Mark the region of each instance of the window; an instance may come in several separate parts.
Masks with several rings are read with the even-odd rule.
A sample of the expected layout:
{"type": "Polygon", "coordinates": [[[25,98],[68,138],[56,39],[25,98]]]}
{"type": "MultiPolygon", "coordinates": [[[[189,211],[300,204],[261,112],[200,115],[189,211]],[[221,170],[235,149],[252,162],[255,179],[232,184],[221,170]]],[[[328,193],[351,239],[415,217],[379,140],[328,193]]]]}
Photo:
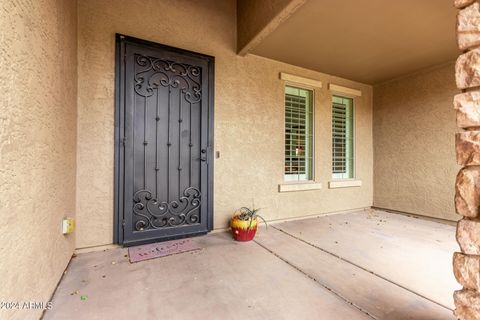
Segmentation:
{"type": "Polygon", "coordinates": [[[305,89],[290,86],[286,86],[285,89],[285,181],[304,181],[313,179],[313,91],[305,89]]]}
{"type": "Polygon", "coordinates": [[[332,179],[350,179],[354,178],[354,120],[353,99],[339,96],[333,96],[332,107],[332,169],[332,179]]]}

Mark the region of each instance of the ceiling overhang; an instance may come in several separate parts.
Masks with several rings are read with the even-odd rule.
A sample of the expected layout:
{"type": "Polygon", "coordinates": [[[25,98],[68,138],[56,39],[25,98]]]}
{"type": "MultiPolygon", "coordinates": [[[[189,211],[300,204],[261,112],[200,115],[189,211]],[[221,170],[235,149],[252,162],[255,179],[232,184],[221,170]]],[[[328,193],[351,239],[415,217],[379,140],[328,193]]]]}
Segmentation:
{"type": "Polygon", "coordinates": [[[242,55],[249,53],[368,84],[375,84],[410,73],[454,60],[458,55],[455,37],[456,11],[450,0],[408,0],[396,1],[374,0],[277,0],[273,1],[245,0],[238,0],[237,7],[238,39],[238,52],[242,55]]]}

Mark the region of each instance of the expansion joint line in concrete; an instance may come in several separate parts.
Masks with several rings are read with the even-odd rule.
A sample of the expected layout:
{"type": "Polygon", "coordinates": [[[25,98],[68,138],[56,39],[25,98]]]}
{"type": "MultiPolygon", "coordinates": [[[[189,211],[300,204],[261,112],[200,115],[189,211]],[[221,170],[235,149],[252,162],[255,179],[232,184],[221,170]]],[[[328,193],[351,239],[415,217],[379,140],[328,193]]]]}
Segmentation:
{"type": "Polygon", "coordinates": [[[350,301],[345,297],[331,288],[322,283],[317,279],[313,277],[309,274],[305,272],[300,268],[295,265],[282,257],[270,249],[255,240],[254,241],[255,243],[270,253],[290,266],[315,282],[333,294],[337,296],[346,303],[351,305],[360,311],[368,316],[373,319],[378,320],[378,318],[377,318],[372,315],[367,311],[361,308],[361,307],[350,301]]]}
{"type": "Polygon", "coordinates": [[[372,274],[390,283],[395,285],[416,295],[438,305],[448,310],[453,311],[452,309],[442,304],[427,297],[412,290],[393,281],[377,273],[366,268],[351,261],[336,254],[318,246],[305,240],[287,232],[284,230],[274,226],[269,226],[295,239],[315,248],[332,256],[352,265],[356,267],[372,274]]]}

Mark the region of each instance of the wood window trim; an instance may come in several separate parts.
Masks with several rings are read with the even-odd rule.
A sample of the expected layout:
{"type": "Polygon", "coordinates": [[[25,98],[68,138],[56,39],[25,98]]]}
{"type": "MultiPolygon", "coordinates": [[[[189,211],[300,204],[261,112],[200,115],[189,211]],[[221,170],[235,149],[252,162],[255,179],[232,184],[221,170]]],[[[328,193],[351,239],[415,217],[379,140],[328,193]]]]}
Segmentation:
{"type": "Polygon", "coordinates": [[[350,180],[335,180],[329,181],[329,189],[343,188],[354,187],[361,187],[362,185],[362,180],[352,179],[350,180]]]}
{"type": "Polygon", "coordinates": [[[322,189],[322,183],[311,181],[306,181],[302,182],[289,182],[283,183],[278,185],[278,192],[282,193],[285,192],[307,191],[319,190],[322,189]]]}
{"type": "Polygon", "coordinates": [[[341,95],[345,95],[349,97],[361,97],[362,95],[362,91],[357,89],[347,87],[338,85],[331,83],[329,83],[328,87],[331,92],[337,93],[341,95]]]}
{"type": "Polygon", "coordinates": [[[280,72],[280,79],[292,84],[295,85],[305,86],[313,88],[322,88],[323,85],[321,81],[291,74],[280,72]]]}

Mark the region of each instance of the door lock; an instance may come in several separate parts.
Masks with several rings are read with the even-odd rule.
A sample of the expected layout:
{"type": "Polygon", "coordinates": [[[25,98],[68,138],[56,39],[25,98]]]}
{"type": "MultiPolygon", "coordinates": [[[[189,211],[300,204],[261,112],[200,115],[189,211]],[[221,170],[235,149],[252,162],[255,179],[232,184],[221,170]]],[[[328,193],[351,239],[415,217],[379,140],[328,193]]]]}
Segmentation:
{"type": "Polygon", "coordinates": [[[199,159],[199,160],[203,162],[207,162],[207,156],[206,154],[207,150],[205,149],[201,149],[201,155],[199,159]]]}

